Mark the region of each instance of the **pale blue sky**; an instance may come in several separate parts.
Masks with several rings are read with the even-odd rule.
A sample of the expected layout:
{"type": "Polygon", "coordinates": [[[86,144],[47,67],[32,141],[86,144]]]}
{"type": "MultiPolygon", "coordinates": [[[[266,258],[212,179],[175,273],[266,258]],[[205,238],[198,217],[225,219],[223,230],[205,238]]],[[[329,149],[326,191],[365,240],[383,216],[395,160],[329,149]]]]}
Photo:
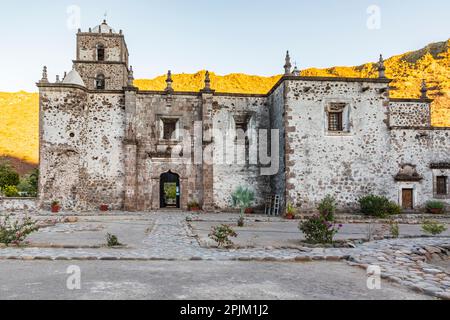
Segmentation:
{"type": "Polygon", "coordinates": [[[164,73],[170,68],[176,73],[192,73],[202,69],[208,69],[220,74],[239,72],[260,75],[272,75],[281,73],[286,49],[290,49],[293,60],[297,61],[300,68],[342,65],[356,65],[377,59],[379,53],[389,56],[420,48],[431,42],[448,40],[450,33],[450,0],[318,0],[314,1],[290,0],[279,1],[271,0],[137,0],[121,1],[49,0],[31,1],[15,0],[2,3],[0,14],[2,50],[0,62],[0,91],[15,91],[19,90],[36,91],[35,82],[40,78],[42,66],[48,65],[50,79],[71,69],[71,62],[75,55],[75,31],[67,28],[67,8],[71,5],[77,5],[81,10],[81,28],[85,30],[100,23],[105,12],[108,11],[108,23],[117,30],[124,30],[130,53],[130,62],[134,66],[136,78],[151,78],[164,73]],[[368,15],[367,8],[372,5],[378,5],[381,11],[381,29],[371,30],[367,26],[368,15]]]}

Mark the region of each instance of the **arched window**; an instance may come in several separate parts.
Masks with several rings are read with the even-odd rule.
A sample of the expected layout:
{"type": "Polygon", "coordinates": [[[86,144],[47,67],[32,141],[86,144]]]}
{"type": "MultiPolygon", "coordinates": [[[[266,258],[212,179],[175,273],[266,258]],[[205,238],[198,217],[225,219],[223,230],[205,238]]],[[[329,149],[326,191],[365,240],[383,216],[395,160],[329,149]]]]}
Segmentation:
{"type": "Polygon", "coordinates": [[[105,50],[104,45],[100,44],[98,44],[97,47],[97,61],[105,61],[105,50]]]}
{"type": "Polygon", "coordinates": [[[106,86],[105,85],[105,76],[102,74],[98,74],[95,80],[95,88],[99,90],[104,90],[106,86]]]}

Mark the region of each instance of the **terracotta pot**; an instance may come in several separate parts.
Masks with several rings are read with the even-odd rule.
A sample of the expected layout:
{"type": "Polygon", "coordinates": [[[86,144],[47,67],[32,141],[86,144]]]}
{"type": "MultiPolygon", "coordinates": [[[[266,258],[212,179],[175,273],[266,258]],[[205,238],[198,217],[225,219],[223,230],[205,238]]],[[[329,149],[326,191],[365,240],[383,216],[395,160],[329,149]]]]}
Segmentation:
{"type": "Polygon", "coordinates": [[[201,210],[201,209],[197,207],[193,207],[189,209],[189,211],[196,212],[202,211],[201,210]]]}
{"type": "Polygon", "coordinates": [[[291,214],[288,214],[284,217],[289,220],[292,220],[296,217],[295,216],[291,214]]]}
{"type": "Polygon", "coordinates": [[[442,212],[443,210],[439,208],[433,208],[428,210],[433,214],[442,214],[442,212]]]}
{"type": "Polygon", "coordinates": [[[55,205],[51,207],[51,212],[54,213],[58,213],[60,210],[61,209],[60,206],[56,205],[55,205]]]}
{"type": "Polygon", "coordinates": [[[109,206],[107,205],[101,205],[100,207],[100,211],[105,212],[109,210],[109,206]]]}
{"type": "Polygon", "coordinates": [[[247,208],[245,211],[245,214],[253,214],[254,212],[255,211],[251,208],[247,208]]]}

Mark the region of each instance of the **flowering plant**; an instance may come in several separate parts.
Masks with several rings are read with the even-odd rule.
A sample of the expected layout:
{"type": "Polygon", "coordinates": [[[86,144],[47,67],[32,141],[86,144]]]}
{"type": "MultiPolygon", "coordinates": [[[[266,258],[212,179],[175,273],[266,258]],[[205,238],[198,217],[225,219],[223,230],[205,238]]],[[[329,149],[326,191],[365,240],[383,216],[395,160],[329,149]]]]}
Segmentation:
{"type": "Polygon", "coordinates": [[[339,232],[342,227],[342,225],[327,220],[324,216],[317,214],[307,218],[305,221],[299,223],[299,228],[304,234],[307,242],[316,244],[317,243],[324,244],[329,243],[333,243],[334,236],[339,232]]]}

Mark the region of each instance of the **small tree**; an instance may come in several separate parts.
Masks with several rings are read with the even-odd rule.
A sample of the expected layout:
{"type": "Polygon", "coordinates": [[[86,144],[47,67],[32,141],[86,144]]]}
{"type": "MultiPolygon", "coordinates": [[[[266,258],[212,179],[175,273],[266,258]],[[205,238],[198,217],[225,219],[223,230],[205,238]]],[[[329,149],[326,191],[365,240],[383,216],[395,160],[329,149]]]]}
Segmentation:
{"type": "Polygon", "coordinates": [[[233,206],[239,208],[240,210],[240,217],[238,223],[239,226],[243,226],[245,210],[251,206],[255,199],[255,195],[254,192],[247,188],[245,188],[241,186],[240,185],[232,195],[232,200],[233,206]]]}

